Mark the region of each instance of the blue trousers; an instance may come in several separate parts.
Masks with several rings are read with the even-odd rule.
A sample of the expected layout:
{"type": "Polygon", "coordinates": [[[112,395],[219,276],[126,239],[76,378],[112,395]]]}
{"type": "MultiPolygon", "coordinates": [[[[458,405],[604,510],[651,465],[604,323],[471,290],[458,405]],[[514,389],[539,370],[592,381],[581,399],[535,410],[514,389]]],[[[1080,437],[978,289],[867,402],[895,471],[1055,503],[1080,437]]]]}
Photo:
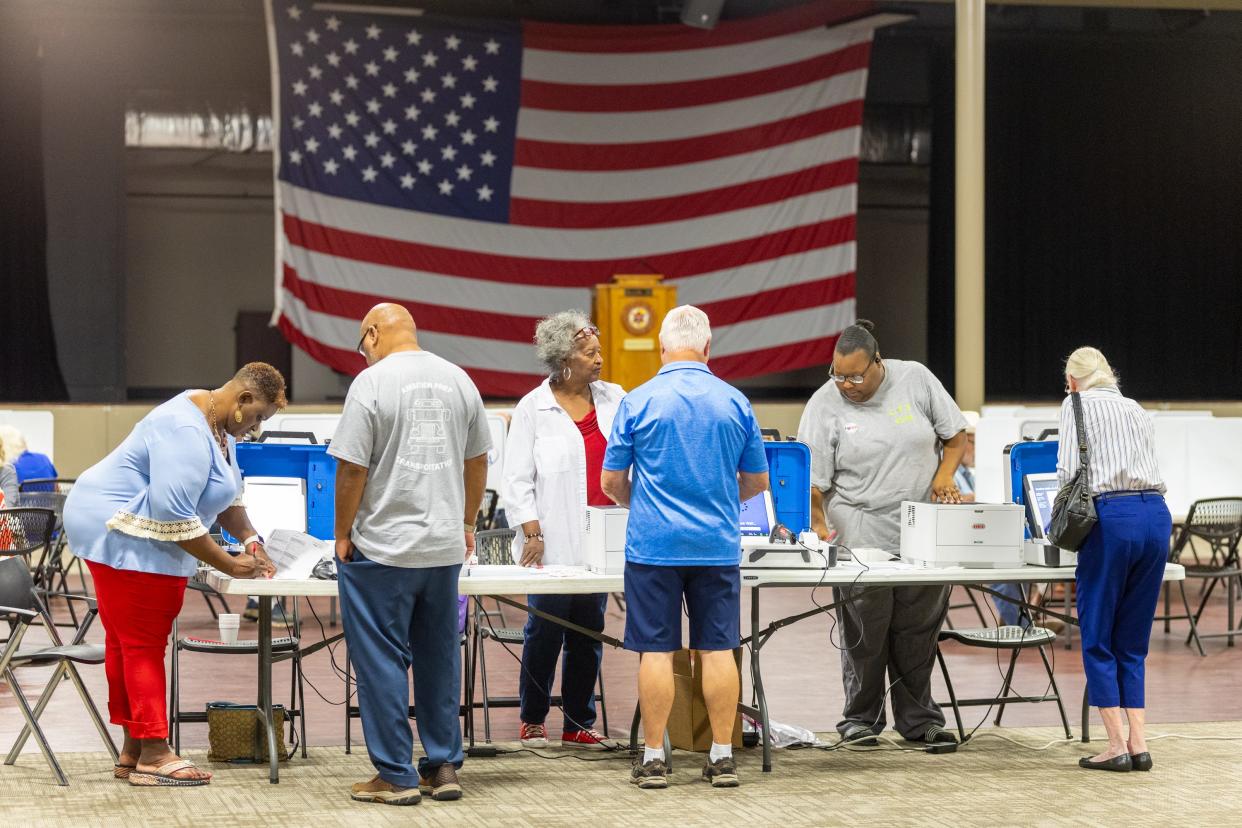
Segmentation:
{"type": "Polygon", "coordinates": [[[1144,708],[1145,660],[1168,553],[1172,519],[1162,496],[1153,492],[1096,500],[1099,521],[1079,551],[1076,571],[1078,612],[1083,642],[1082,652],[1090,705],[1102,707],[1144,708]]]}
{"type": "MultiPolygon", "coordinates": [[[[1030,623],[1021,606],[994,595],[991,598],[996,608],[999,619],[1003,625],[1029,627],[1030,623]]],[[[992,589],[1020,601],[1026,601],[1026,583],[1004,583],[991,585],[992,589]]]]}
{"type": "Polygon", "coordinates": [[[402,787],[417,787],[420,775],[428,776],[446,762],[460,768],[463,758],[459,708],[461,673],[460,637],[458,631],[458,565],[424,568],[395,568],[367,560],[355,548],[353,561],[338,565],[338,583],[343,625],[350,658],[356,673],[359,710],[368,753],[381,779],[402,787]],[[417,772],[413,764],[413,739],[408,717],[411,668],[413,672],[416,721],[425,756],[419,760],[417,772]]]}
{"type": "MultiPolygon", "coordinates": [[[[596,721],[595,689],[602,657],[602,643],[530,613],[526,624],[519,687],[522,722],[543,724],[550,708],[550,692],[558,659],[563,649],[561,688],[565,732],[574,732],[591,729],[596,721]]],[[[528,600],[531,607],[592,630],[603,631],[608,594],[580,594],[576,595],[529,595],[528,600]]]]}

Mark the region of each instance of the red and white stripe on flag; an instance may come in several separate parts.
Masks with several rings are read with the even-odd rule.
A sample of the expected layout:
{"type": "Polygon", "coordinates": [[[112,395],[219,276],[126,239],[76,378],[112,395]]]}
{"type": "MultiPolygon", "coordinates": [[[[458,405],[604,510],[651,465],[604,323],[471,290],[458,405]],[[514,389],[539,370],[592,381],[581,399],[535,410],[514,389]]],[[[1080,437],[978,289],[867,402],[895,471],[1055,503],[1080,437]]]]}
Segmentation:
{"type": "Polygon", "coordinates": [[[854,317],[858,156],[869,53],[874,29],[893,20],[870,13],[870,2],[814,2],[756,18],[725,22],[706,32],[683,26],[581,26],[523,23],[520,89],[507,224],[418,211],[333,196],[278,179],[277,321],[286,336],[318,361],[351,374],[365,366],[355,349],[360,318],[378,301],[402,302],[415,316],[422,346],[467,369],[484,396],[521,396],[544,377],[530,341],[538,318],[558,310],[590,307],[590,287],[625,272],[660,272],[678,287],[678,301],[703,307],[713,324],[713,370],[726,380],[828,363],[838,334],[854,317]]]}

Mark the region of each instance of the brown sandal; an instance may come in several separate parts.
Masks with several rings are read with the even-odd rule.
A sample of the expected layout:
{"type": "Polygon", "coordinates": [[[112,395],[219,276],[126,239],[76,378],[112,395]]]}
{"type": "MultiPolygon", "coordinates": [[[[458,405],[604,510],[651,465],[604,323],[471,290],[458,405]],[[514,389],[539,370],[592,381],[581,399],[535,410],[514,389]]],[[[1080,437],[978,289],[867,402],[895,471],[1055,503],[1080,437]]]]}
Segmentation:
{"type": "Polygon", "coordinates": [[[132,772],[136,769],[136,765],[115,764],[113,774],[115,779],[122,780],[128,780],[132,772]]]}
{"type": "Polygon", "coordinates": [[[153,772],[145,772],[134,769],[128,776],[130,784],[136,786],[163,787],[186,787],[207,785],[210,781],[210,777],[204,778],[185,778],[174,776],[177,772],[197,767],[192,763],[185,760],[175,760],[159,767],[153,772]]]}

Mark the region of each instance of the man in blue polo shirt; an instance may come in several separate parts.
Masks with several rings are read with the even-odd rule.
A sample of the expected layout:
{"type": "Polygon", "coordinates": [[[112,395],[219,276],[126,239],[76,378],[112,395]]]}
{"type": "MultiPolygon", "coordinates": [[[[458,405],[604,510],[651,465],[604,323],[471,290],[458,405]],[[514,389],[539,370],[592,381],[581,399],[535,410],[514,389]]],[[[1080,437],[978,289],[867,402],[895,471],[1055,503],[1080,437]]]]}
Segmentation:
{"type": "Polygon", "coordinates": [[[681,649],[681,610],[683,594],[689,615],[689,646],[698,652],[714,742],[702,775],[715,787],[735,787],[738,783],[731,745],[740,685],[732,651],[740,645],[740,503],[768,488],[768,469],[757,421],[746,397],[707,369],[711,332],[707,315],[693,306],[681,306],[668,313],[660,330],[662,369],[653,379],[633,391],[619,404],[600,477],[603,489],[616,503],[630,508],[626,545],[625,588],[627,599],[625,647],[640,653],[639,692],[646,749],[632,770],[631,781],[643,789],[668,786],[663,738],[674,697],[673,653],[681,649]]]}

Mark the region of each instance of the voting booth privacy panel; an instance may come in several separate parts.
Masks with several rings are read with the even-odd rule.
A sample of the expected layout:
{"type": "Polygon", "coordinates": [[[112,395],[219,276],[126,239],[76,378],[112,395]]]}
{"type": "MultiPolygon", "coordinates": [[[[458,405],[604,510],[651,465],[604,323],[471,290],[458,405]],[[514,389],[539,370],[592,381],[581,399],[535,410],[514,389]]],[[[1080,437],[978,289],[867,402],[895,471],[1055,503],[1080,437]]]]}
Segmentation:
{"type": "Polygon", "coordinates": [[[765,442],[764,446],[769,468],[769,477],[776,520],[796,534],[811,529],[810,493],[811,477],[811,460],[809,447],[804,443],[788,441],[784,442],[765,442]]]}
{"type": "MultiPolygon", "coordinates": [[[[1149,411],[1155,432],[1156,455],[1162,477],[1167,487],[1166,499],[1170,510],[1175,516],[1186,514],[1194,500],[1242,495],[1242,418],[1213,416],[1205,411],[1149,411]]],[[[1014,480],[1007,447],[1018,443],[1046,441],[1051,443],[1051,468],[1028,468],[1027,473],[1056,471],[1056,431],[1059,427],[1059,407],[986,406],[976,429],[976,494],[979,502],[1005,502],[1011,492],[1013,502],[1021,503],[1022,479],[1014,480]]]]}
{"type": "MultiPolygon", "coordinates": [[[[247,485],[247,505],[260,532],[266,527],[258,525],[265,522],[262,515],[251,507],[250,500],[252,483],[255,478],[282,479],[302,482],[299,493],[305,495],[304,520],[306,533],[321,540],[332,540],[334,536],[334,511],[336,459],[327,454],[327,447],[323,445],[300,445],[261,443],[239,443],[236,447],[238,466],[247,485]]],[[[296,525],[282,525],[268,528],[302,529],[296,525]]],[[[288,523],[297,516],[289,515],[284,522],[288,523]]]]}
{"type": "MultiPolygon", "coordinates": [[[[310,433],[321,443],[330,442],[342,415],[333,413],[329,414],[277,414],[267,421],[266,430],[270,432],[287,432],[310,433]]],[[[511,409],[487,409],[489,431],[492,439],[492,449],[488,455],[488,467],[487,488],[499,492],[501,488],[504,452],[511,409]]]]}
{"type": "MultiPolygon", "coordinates": [[[[246,484],[247,505],[259,530],[275,528],[295,529],[324,540],[333,540],[336,460],[328,454],[325,445],[297,445],[273,443],[240,443],[236,446],[238,464],[246,484]],[[282,499],[280,509],[285,517],[276,519],[280,525],[258,526],[266,520],[251,505],[254,484],[259,482],[280,485],[281,481],[300,484],[297,495],[305,498],[304,529],[297,516],[289,514],[287,499],[282,499]]],[[[775,516],[778,521],[796,533],[810,529],[810,450],[804,443],[790,442],[765,442],[775,516]]]]}

